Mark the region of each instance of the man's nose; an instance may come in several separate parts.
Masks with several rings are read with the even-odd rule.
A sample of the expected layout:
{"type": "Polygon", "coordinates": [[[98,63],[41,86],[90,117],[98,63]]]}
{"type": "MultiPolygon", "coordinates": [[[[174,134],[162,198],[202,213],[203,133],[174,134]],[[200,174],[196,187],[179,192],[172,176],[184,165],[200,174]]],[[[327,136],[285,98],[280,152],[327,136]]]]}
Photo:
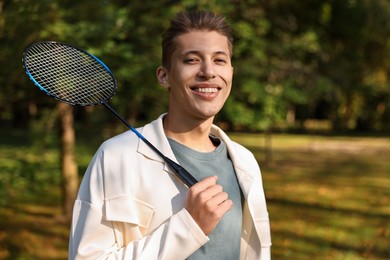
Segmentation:
{"type": "Polygon", "coordinates": [[[204,78],[208,79],[213,78],[216,76],[215,69],[213,63],[209,61],[204,61],[206,62],[202,62],[198,75],[199,77],[204,79],[204,78]]]}

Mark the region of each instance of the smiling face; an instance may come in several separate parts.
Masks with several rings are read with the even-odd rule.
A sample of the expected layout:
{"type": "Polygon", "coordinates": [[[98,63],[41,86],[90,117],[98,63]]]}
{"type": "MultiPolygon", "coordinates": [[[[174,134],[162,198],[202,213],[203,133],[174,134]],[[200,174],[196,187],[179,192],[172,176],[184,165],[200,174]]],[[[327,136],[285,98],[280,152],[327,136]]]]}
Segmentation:
{"type": "Polygon", "coordinates": [[[177,36],[175,40],[176,46],[175,50],[172,54],[170,68],[159,67],[157,71],[157,76],[160,84],[169,89],[169,109],[168,113],[169,117],[175,117],[176,120],[202,120],[213,119],[216,114],[220,111],[228,97],[230,92],[232,83],[233,71],[227,37],[220,34],[214,31],[193,31],[177,36]]]}

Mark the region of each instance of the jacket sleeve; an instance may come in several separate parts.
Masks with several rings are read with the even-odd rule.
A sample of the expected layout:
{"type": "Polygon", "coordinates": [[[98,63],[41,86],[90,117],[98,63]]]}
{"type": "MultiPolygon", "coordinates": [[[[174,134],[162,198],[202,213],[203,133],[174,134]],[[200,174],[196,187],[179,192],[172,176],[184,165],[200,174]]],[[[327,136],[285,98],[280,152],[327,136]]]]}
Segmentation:
{"type": "Polygon", "coordinates": [[[107,221],[99,212],[100,211],[87,202],[77,200],[74,207],[74,211],[69,248],[69,259],[156,259],[185,259],[208,241],[208,239],[203,233],[186,210],[184,209],[174,215],[165,223],[147,235],[142,236],[142,229],[138,226],[130,224],[107,221]],[[126,245],[121,245],[123,240],[122,231],[136,239],[126,245]]]}
{"type": "Polygon", "coordinates": [[[153,230],[149,230],[150,220],[158,214],[151,205],[143,202],[132,196],[126,185],[122,185],[124,181],[118,172],[122,172],[124,176],[129,176],[118,157],[118,153],[107,152],[104,148],[99,149],[92,160],[83,178],[73,210],[73,215],[69,245],[69,259],[174,259],[185,259],[208,241],[208,239],[190,215],[184,208],[169,217],[153,230]],[[107,191],[109,186],[122,195],[113,195],[114,191],[107,191]]]}

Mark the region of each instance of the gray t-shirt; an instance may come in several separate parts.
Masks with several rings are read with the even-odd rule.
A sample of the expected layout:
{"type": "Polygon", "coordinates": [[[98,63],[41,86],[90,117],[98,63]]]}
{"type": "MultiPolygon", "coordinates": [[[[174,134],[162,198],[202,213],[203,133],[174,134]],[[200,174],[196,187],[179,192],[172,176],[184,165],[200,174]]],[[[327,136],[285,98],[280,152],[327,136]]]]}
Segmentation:
{"type": "Polygon", "coordinates": [[[233,203],[233,207],[225,214],[215,229],[209,236],[210,241],[198,250],[187,259],[192,260],[216,260],[220,259],[227,260],[235,260],[239,259],[240,253],[240,243],[242,227],[242,197],[241,192],[232,163],[229,156],[225,143],[221,140],[215,137],[211,137],[215,145],[219,143],[217,148],[213,151],[208,153],[202,153],[191,149],[171,139],[168,139],[172,149],[180,165],[184,167],[189,172],[198,180],[200,180],[206,177],[216,175],[218,176],[218,182],[228,194],[233,203]]]}

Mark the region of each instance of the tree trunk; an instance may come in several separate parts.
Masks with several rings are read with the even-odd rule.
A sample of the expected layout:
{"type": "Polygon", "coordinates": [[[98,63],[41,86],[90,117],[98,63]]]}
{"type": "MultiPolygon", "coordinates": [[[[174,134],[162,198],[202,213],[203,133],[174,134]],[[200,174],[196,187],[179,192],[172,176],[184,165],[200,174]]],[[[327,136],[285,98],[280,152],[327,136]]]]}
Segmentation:
{"type": "Polygon", "coordinates": [[[295,107],[292,103],[288,104],[288,109],[286,119],[288,125],[291,126],[295,126],[295,118],[296,116],[295,111],[295,107]]]}
{"type": "Polygon", "coordinates": [[[61,159],[62,181],[62,203],[63,214],[68,221],[72,220],[71,219],[73,206],[77,193],[78,185],[78,169],[74,154],[75,138],[74,122],[73,113],[73,107],[67,104],[59,102],[58,104],[60,124],[61,146],[61,159]]]}
{"type": "Polygon", "coordinates": [[[272,130],[269,128],[267,128],[264,135],[265,139],[265,161],[267,165],[271,165],[273,162],[273,156],[272,139],[272,130]]]}

